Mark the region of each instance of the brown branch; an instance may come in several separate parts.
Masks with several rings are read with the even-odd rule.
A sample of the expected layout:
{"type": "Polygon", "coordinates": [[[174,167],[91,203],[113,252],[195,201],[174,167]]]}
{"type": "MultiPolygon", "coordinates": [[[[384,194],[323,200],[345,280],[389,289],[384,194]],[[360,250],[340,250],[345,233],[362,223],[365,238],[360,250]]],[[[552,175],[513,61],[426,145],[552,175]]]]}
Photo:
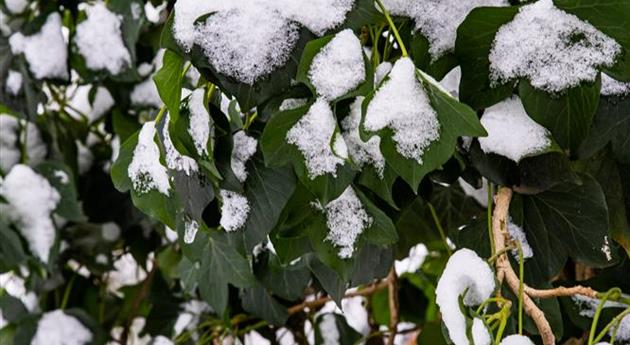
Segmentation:
{"type": "MultiPolygon", "coordinates": [[[[512,190],[502,186],[495,197],[495,208],[492,221],[492,227],[495,246],[495,252],[499,253],[505,248],[505,244],[509,237],[507,230],[509,207],[512,195],[512,190]]],[[[534,321],[542,338],[544,345],[551,345],[555,344],[555,337],[549,323],[541,309],[536,305],[528,294],[524,292],[523,297],[523,309],[534,321]]],[[[520,280],[510,264],[507,253],[500,254],[496,261],[497,277],[500,284],[505,280],[512,291],[515,295],[519,295],[520,280]]]]}
{"type": "Polygon", "coordinates": [[[598,292],[592,288],[578,285],[571,287],[559,287],[551,289],[537,289],[524,285],[524,292],[528,295],[533,298],[544,298],[564,297],[577,295],[581,295],[593,298],[597,298],[598,292]]]}
{"type": "Polygon", "coordinates": [[[395,337],[397,332],[397,328],[399,319],[399,314],[398,287],[397,276],[393,265],[387,279],[389,284],[388,285],[388,295],[390,316],[389,325],[389,330],[388,345],[393,345],[395,337]]]}
{"type": "MultiPolygon", "coordinates": [[[[373,294],[388,287],[389,283],[388,278],[387,278],[375,283],[374,283],[363,289],[351,292],[345,294],[343,298],[348,298],[360,296],[368,296],[373,294]]],[[[322,306],[333,299],[329,296],[325,296],[317,299],[313,301],[305,301],[301,303],[288,308],[288,314],[291,315],[295,314],[307,308],[312,309],[322,306]]]]}
{"type": "Polygon", "coordinates": [[[137,294],[134,297],[129,315],[128,316],[122,333],[120,339],[119,343],[123,345],[127,344],[127,341],[130,329],[134,319],[137,314],[140,307],[141,303],[146,297],[149,292],[151,284],[157,270],[158,265],[156,260],[153,260],[152,268],[143,282],[141,287],[137,294]]]}

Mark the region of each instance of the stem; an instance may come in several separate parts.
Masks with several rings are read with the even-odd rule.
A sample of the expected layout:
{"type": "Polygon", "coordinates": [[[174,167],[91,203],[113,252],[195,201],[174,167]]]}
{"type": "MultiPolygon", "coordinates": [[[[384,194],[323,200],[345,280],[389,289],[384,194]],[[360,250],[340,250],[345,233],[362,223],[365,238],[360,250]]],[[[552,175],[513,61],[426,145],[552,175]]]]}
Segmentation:
{"type": "Polygon", "coordinates": [[[519,335],[522,335],[523,325],[523,302],[524,280],[524,259],[522,247],[520,241],[515,241],[518,249],[519,257],[519,277],[518,306],[518,331],[519,335]]]}
{"type": "Polygon", "coordinates": [[[389,324],[389,328],[390,334],[388,340],[388,345],[393,345],[397,331],[397,327],[399,319],[399,315],[398,307],[399,309],[397,276],[395,270],[395,269],[392,265],[388,278],[388,294],[390,317],[389,324]]]}
{"type": "Polygon", "coordinates": [[[381,0],[376,0],[376,2],[386,18],[391,29],[395,36],[402,53],[402,57],[407,57],[408,55],[407,51],[404,44],[394,23],[389,13],[383,4],[381,0]]]}
{"type": "Polygon", "coordinates": [[[432,204],[429,202],[427,203],[434,221],[446,248],[447,252],[449,256],[452,255],[452,251],[449,245],[448,244],[447,238],[445,234],[445,232],[441,224],[435,209],[432,204]]]}
{"type": "Polygon", "coordinates": [[[69,296],[73,286],[77,273],[75,272],[72,276],[68,284],[65,289],[61,304],[59,309],[65,309],[67,305],[68,299],[69,301],[69,296]]]}
{"type": "Polygon", "coordinates": [[[494,257],[496,253],[495,254],[495,249],[494,238],[492,232],[492,216],[493,196],[493,192],[494,186],[492,182],[488,181],[488,197],[487,214],[487,218],[488,232],[491,250],[491,256],[494,257]]]}
{"type": "Polygon", "coordinates": [[[621,290],[615,287],[607,291],[603,296],[595,312],[591,326],[588,341],[588,345],[593,345],[595,338],[597,326],[599,319],[601,313],[603,309],[606,302],[613,293],[621,294],[621,290]]]}
{"type": "Polygon", "coordinates": [[[160,109],[160,110],[157,116],[156,115],[155,123],[156,125],[161,121],[163,117],[166,112],[167,109],[165,105],[163,105],[160,109]]]}
{"type": "Polygon", "coordinates": [[[611,342],[610,340],[611,345],[613,345],[616,335],[617,331],[619,328],[619,324],[623,318],[627,315],[630,315],[630,308],[627,308],[610,321],[593,341],[595,343],[599,342],[608,332],[611,327],[615,324],[617,324],[617,326],[614,330],[612,335],[611,336],[611,342]]]}

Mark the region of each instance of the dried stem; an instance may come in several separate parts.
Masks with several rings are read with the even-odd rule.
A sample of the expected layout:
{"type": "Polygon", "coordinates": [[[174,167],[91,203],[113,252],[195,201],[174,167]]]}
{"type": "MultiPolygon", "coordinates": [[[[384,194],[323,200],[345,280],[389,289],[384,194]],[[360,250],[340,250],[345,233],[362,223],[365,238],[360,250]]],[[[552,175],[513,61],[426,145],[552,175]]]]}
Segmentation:
{"type": "Polygon", "coordinates": [[[387,279],[389,284],[388,286],[390,319],[389,322],[389,332],[388,345],[393,345],[395,337],[397,332],[397,328],[399,319],[399,315],[398,286],[397,276],[394,267],[392,267],[389,274],[387,279]]]}

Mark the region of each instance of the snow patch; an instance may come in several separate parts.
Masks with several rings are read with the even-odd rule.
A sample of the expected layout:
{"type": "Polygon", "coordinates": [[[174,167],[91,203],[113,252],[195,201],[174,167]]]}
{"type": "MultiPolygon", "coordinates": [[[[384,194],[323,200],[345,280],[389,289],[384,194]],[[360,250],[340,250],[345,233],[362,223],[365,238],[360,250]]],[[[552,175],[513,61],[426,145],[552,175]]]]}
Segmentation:
{"type": "Polygon", "coordinates": [[[106,70],[113,75],[117,75],[130,66],[131,62],[131,56],[124,43],[121,30],[122,22],[122,16],[108,10],[106,6],[103,2],[97,2],[85,9],[87,17],[87,19],[77,25],[75,43],[81,55],[85,58],[86,66],[93,71],[106,70]]]}
{"type": "Polygon", "coordinates": [[[245,224],[250,211],[250,206],[247,198],[243,195],[236,192],[221,189],[220,194],[222,201],[220,224],[226,231],[230,232],[235,231],[243,227],[245,224]]]}
{"type": "Polygon", "coordinates": [[[397,61],[389,74],[389,78],[376,92],[367,109],[364,124],[365,129],[373,132],[388,128],[394,131],[393,139],[396,144],[396,149],[403,157],[415,160],[422,164],[422,157],[426,148],[433,142],[438,139],[440,126],[436,113],[431,106],[423,87],[416,78],[415,67],[409,58],[402,58],[397,61]]]}
{"type": "Polygon", "coordinates": [[[193,243],[197,233],[199,229],[199,225],[197,221],[193,220],[185,222],[184,243],[189,244],[193,243]]]}
{"type": "Polygon", "coordinates": [[[307,104],[308,100],[307,98],[287,98],[289,99],[284,99],[279,108],[280,111],[285,111],[295,109],[303,106],[307,104]]]}
{"type": "Polygon", "coordinates": [[[54,243],[56,235],[56,231],[50,215],[56,208],[61,198],[59,194],[44,177],[38,174],[26,165],[18,164],[13,167],[0,186],[0,193],[8,203],[8,205],[0,205],[1,212],[18,225],[18,230],[27,241],[31,252],[44,263],[48,263],[50,250],[54,243]]]}
{"type": "Polygon", "coordinates": [[[473,321],[472,329],[473,343],[476,345],[490,345],[492,341],[491,335],[489,332],[482,319],[476,317],[473,321]]]}
{"type": "Polygon", "coordinates": [[[156,86],[152,78],[149,78],[136,85],[132,91],[130,97],[132,105],[137,106],[144,106],[156,108],[160,108],[162,105],[162,101],[160,97],[156,86]]]}
{"type": "Polygon", "coordinates": [[[284,16],[289,19],[300,23],[319,36],[323,35],[327,30],[332,29],[343,23],[347,14],[352,8],[355,0],[266,0],[284,16]]]}
{"type": "Polygon", "coordinates": [[[520,8],[519,12],[511,22],[504,25],[497,31],[489,57],[491,82],[495,85],[519,78],[527,78],[535,88],[554,93],[579,85],[583,81],[594,81],[598,75],[598,68],[605,66],[612,66],[621,49],[619,44],[586,22],[555,7],[552,0],[541,0],[520,8]]]}
{"type": "Polygon", "coordinates": [[[551,145],[550,135],[547,129],[537,123],[528,116],[520,99],[516,97],[512,97],[486,109],[481,119],[481,123],[489,134],[485,137],[478,138],[482,150],[486,153],[495,153],[506,157],[518,163],[522,159],[528,156],[541,152],[551,145]]]}
{"type": "Polygon", "coordinates": [[[361,139],[359,127],[362,114],[362,104],[364,97],[360,96],[350,105],[350,112],[347,117],[342,120],[341,125],[343,132],[343,136],[348,147],[349,154],[355,164],[361,168],[366,165],[370,165],[374,167],[378,175],[382,178],[385,166],[385,159],[380,150],[381,137],[377,136],[370,137],[366,143],[361,139]]]}
{"type": "Polygon", "coordinates": [[[30,36],[25,36],[20,33],[16,33],[10,37],[9,41],[13,55],[23,54],[28,62],[30,70],[37,79],[51,78],[68,79],[68,73],[67,69],[68,51],[67,45],[62,33],[62,21],[60,15],[56,11],[47,17],[46,21],[39,32],[30,36]]]}
{"type": "Polygon", "coordinates": [[[16,72],[18,71],[9,70],[8,75],[6,79],[6,90],[10,95],[17,96],[22,87],[23,83],[23,78],[21,74],[22,73],[16,72]]]}
{"type": "Polygon", "coordinates": [[[450,257],[439,281],[436,290],[436,302],[439,306],[443,321],[448,330],[449,336],[455,345],[466,345],[469,343],[466,335],[466,319],[460,309],[459,300],[459,296],[466,292],[464,299],[464,305],[469,306],[479,305],[485,300],[490,297],[495,287],[494,275],[488,264],[473,251],[468,249],[460,249],[450,257]]]}
{"type": "Polygon", "coordinates": [[[132,182],[135,191],[139,193],[146,193],[154,189],[167,196],[169,195],[170,184],[166,168],[160,162],[160,152],[158,147],[154,140],[156,132],[155,123],[153,120],[145,123],[140,131],[138,138],[138,143],[134,150],[132,161],[128,168],[128,175],[132,182]]]}
{"type": "Polygon", "coordinates": [[[287,132],[286,138],[288,143],[296,146],[304,157],[310,179],[314,179],[319,176],[329,173],[336,177],[337,165],[342,165],[344,160],[336,156],[332,150],[331,145],[331,140],[336,128],[336,121],[329,104],[324,99],[318,99],[310,108],[306,114],[287,132]]]}
{"type": "Polygon", "coordinates": [[[5,0],[4,2],[7,9],[10,13],[15,14],[19,14],[23,12],[28,6],[28,1],[26,0],[5,0]]]}
{"type": "Polygon", "coordinates": [[[606,96],[623,96],[630,95],[630,82],[622,82],[614,79],[605,74],[602,73],[601,78],[601,95],[606,96]]]}
{"type": "Polygon", "coordinates": [[[168,168],[174,170],[184,172],[188,176],[199,170],[197,162],[189,156],[183,155],[177,150],[172,141],[169,128],[170,120],[169,114],[167,112],[162,129],[162,142],[165,153],[165,160],[168,168]]]}
{"type": "MultiPolygon", "coordinates": [[[[524,230],[510,219],[507,226],[509,234],[512,240],[518,241],[520,243],[523,253],[523,258],[526,259],[530,258],[534,256],[533,250],[529,244],[524,230]]],[[[520,261],[518,249],[513,249],[511,252],[516,261],[520,261]]]]}
{"type": "Polygon", "coordinates": [[[471,197],[484,208],[487,208],[488,204],[488,181],[484,178],[482,178],[482,187],[479,189],[477,189],[460,177],[458,180],[459,185],[467,196],[471,197]]]}
{"type": "Polygon", "coordinates": [[[398,276],[400,276],[406,273],[415,273],[422,265],[429,254],[428,249],[424,244],[420,243],[410,248],[408,256],[404,259],[395,261],[395,269],[398,276]]]}
{"type": "Polygon", "coordinates": [[[520,335],[511,335],[506,337],[501,341],[500,345],[535,345],[528,337],[520,335]]]}
{"type": "Polygon", "coordinates": [[[231,156],[231,168],[237,178],[241,183],[245,182],[248,176],[248,173],[246,169],[246,163],[255,153],[257,149],[257,140],[249,136],[243,131],[239,131],[233,135],[233,148],[231,156]]]}
{"type": "MultiPolygon", "coordinates": [[[[81,114],[86,116],[89,123],[95,122],[114,106],[114,100],[108,90],[104,87],[98,86],[95,92],[93,102],[90,101],[90,93],[93,88],[89,85],[84,85],[77,87],[70,100],[70,105],[81,112],[81,114]]],[[[74,112],[69,113],[74,117],[76,117],[74,112]]]]}
{"type": "Polygon", "coordinates": [[[340,335],[334,314],[323,314],[321,320],[318,325],[321,337],[322,337],[323,345],[336,345],[340,344],[340,335]]]}
{"type": "Polygon", "coordinates": [[[32,340],[31,345],[83,345],[92,341],[92,333],[76,318],[66,314],[61,310],[55,310],[50,312],[44,313],[37,326],[37,330],[32,340]]]}
{"type": "Polygon", "coordinates": [[[352,30],[346,29],[336,34],[333,39],[322,48],[312,61],[308,76],[318,95],[330,101],[338,98],[357,88],[365,79],[366,74],[361,43],[352,30]]]}

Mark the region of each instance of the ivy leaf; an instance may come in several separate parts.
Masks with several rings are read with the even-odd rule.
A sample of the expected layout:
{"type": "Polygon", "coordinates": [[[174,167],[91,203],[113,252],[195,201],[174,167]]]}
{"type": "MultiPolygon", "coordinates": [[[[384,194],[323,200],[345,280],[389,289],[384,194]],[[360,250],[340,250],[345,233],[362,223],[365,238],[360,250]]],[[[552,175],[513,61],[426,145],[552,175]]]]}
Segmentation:
{"type": "Polygon", "coordinates": [[[556,140],[563,148],[568,150],[572,153],[576,152],[582,142],[587,136],[589,131],[599,103],[601,79],[599,76],[595,83],[586,84],[565,90],[561,95],[551,95],[532,87],[528,81],[521,81],[519,85],[519,94],[526,111],[531,118],[543,126],[550,130],[556,140]]]}
{"type": "Polygon", "coordinates": [[[311,278],[310,273],[301,259],[298,263],[286,265],[282,265],[279,259],[276,255],[269,253],[266,261],[260,271],[257,275],[264,286],[275,295],[287,300],[296,300],[301,297],[311,278]]]}
{"type": "Polygon", "coordinates": [[[179,113],[182,85],[182,80],[184,61],[180,56],[170,50],[166,50],[164,54],[162,68],[152,77],[155,83],[160,97],[168,109],[172,121],[175,122],[179,119],[179,113]]]}
{"type": "Polygon", "coordinates": [[[17,267],[27,259],[19,237],[9,226],[4,219],[0,219],[0,272],[4,272],[17,267]]]}
{"type": "Polygon", "coordinates": [[[343,298],[348,285],[336,272],[324,264],[313,255],[311,254],[304,257],[308,267],[326,292],[335,302],[337,306],[341,306],[341,301],[343,298]]]}
{"type": "Polygon", "coordinates": [[[614,264],[616,260],[612,257],[607,257],[606,249],[609,224],[608,215],[608,209],[603,191],[595,179],[587,175],[580,175],[583,184],[563,183],[559,184],[547,191],[534,195],[516,195],[510,208],[512,216],[523,213],[523,226],[535,256],[529,260],[536,260],[544,275],[549,278],[555,275],[561,270],[569,256],[577,261],[593,267],[605,267],[614,264]]]}
{"type": "Polygon", "coordinates": [[[490,71],[490,63],[488,58],[496,33],[502,25],[506,24],[512,20],[518,12],[518,7],[513,6],[509,7],[485,7],[473,9],[458,28],[455,50],[457,58],[461,65],[462,75],[459,92],[459,96],[462,101],[470,105],[473,109],[478,110],[491,106],[508,97],[512,94],[513,86],[510,84],[492,87],[489,79],[490,71]]]}
{"type": "Polygon", "coordinates": [[[613,67],[608,70],[610,74],[622,80],[630,81],[630,34],[630,22],[626,19],[630,17],[630,5],[627,1],[613,0],[554,0],[554,5],[567,12],[576,16],[594,26],[599,30],[616,40],[623,48],[621,57],[613,67]]]}
{"type": "Polygon", "coordinates": [[[269,293],[264,287],[253,287],[255,288],[245,289],[242,294],[242,298],[243,308],[247,311],[262,318],[272,325],[281,326],[285,324],[289,316],[287,309],[274,298],[269,293]]]}
{"type": "Polygon", "coordinates": [[[81,221],[85,219],[84,215],[78,200],[78,197],[75,185],[75,179],[72,172],[67,166],[60,162],[48,161],[37,166],[37,172],[46,178],[53,187],[59,192],[61,199],[58,204],[55,213],[71,221],[81,221]]]}
{"type": "Polygon", "coordinates": [[[391,167],[385,165],[383,172],[383,177],[381,178],[373,166],[364,166],[357,180],[358,184],[366,187],[373,192],[379,197],[388,203],[393,209],[399,209],[393,198],[393,187],[398,177],[391,167]]]}
{"type": "Polygon", "coordinates": [[[244,235],[246,249],[250,250],[257,244],[266,239],[267,236],[276,225],[287,202],[294,191],[296,182],[295,177],[291,170],[287,167],[273,168],[267,168],[260,157],[257,155],[252,158],[247,167],[248,175],[247,183],[245,189],[245,194],[250,204],[250,212],[245,226],[244,235]]]}
{"type": "Polygon", "coordinates": [[[602,149],[606,144],[611,143],[613,153],[618,160],[625,163],[630,163],[630,142],[628,134],[630,130],[630,97],[620,98],[602,96],[600,101],[589,136],[584,141],[578,150],[577,155],[581,158],[589,158],[602,149]]]}

